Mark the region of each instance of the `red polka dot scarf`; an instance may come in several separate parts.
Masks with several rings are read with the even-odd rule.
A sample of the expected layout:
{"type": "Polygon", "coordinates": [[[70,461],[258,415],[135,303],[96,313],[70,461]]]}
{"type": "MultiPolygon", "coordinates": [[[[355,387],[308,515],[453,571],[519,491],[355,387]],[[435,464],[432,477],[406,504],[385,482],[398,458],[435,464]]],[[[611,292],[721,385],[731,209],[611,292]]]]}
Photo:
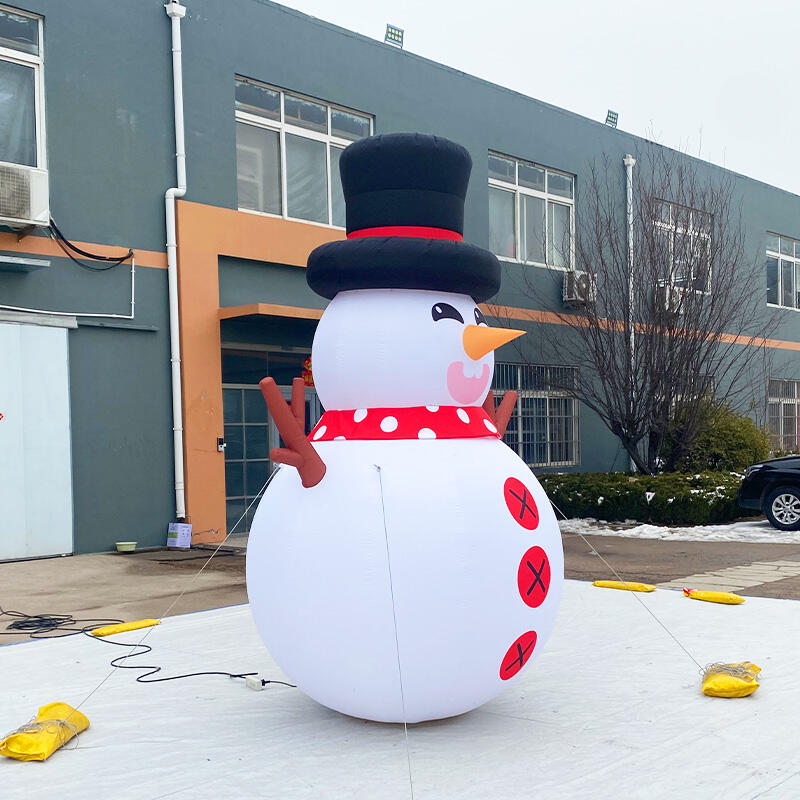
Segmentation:
{"type": "Polygon", "coordinates": [[[424,406],[405,408],[379,408],[327,411],[308,436],[310,441],[404,439],[442,439],[487,437],[500,438],[498,430],[482,407],[424,406]]]}

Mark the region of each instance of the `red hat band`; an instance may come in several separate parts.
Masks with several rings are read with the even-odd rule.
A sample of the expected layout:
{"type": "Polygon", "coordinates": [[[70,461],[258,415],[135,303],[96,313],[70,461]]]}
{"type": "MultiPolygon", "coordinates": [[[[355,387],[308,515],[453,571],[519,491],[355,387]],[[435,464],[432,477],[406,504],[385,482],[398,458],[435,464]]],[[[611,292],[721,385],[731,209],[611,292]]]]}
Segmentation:
{"type": "Polygon", "coordinates": [[[347,239],[375,237],[407,237],[437,239],[457,241],[463,241],[463,237],[460,233],[443,228],[423,226],[381,226],[352,231],[347,234],[347,239]]]}

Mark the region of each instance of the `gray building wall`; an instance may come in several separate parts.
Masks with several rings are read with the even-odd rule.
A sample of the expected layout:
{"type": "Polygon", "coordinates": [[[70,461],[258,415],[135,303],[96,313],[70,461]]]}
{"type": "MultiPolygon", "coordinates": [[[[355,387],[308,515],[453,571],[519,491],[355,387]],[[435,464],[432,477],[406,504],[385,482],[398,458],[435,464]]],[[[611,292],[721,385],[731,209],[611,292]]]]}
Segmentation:
{"type": "MultiPolygon", "coordinates": [[[[15,5],[44,17],[44,75],[47,158],[51,215],[70,240],[158,251],[165,250],[164,191],[175,182],[169,21],[161,4],[141,0],[117,5],[90,0],[70,4],[55,0],[38,0],[15,5]]],[[[136,270],[136,318],[133,322],[79,318],[79,328],[69,332],[70,384],[75,552],[113,549],[115,541],[134,540],[141,546],[163,545],[174,510],[166,270],[139,266],[136,270]]],[[[129,314],[130,308],[130,262],[106,272],[86,272],[66,258],[53,257],[50,267],[26,274],[0,272],[0,300],[2,304],[66,312],[129,314]]]]}
{"type": "MultiPolygon", "coordinates": [[[[235,209],[236,205],[234,78],[237,74],[373,114],[376,133],[409,130],[437,133],[465,144],[475,161],[466,206],[465,239],[488,247],[487,150],[494,150],[576,174],[576,212],[579,216],[589,163],[606,155],[619,169],[620,192],[623,188],[622,156],[645,145],[636,137],[263,0],[189,0],[182,25],[188,183],[187,200],[235,209]]],[[[44,36],[47,145],[52,214],[65,234],[73,240],[163,251],[165,238],[163,192],[175,183],[170,40],[170,24],[160,0],[128,0],[122,4],[92,0],[25,0],[20,7],[45,17],[44,36]]],[[[76,548],[79,552],[111,548],[115,540],[138,540],[141,546],[161,543],[172,514],[172,455],[166,274],[162,269],[138,268],[135,326],[83,322],[70,336],[76,548]]],[[[63,311],[126,312],[128,264],[100,274],[84,272],[65,259],[53,258],[51,268],[25,275],[0,272],[0,303],[63,311]]],[[[300,268],[220,258],[220,304],[228,306],[259,301],[320,308],[324,302],[306,288],[300,268]]],[[[738,175],[734,183],[754,257],[763,259],[765,230],[800,238],[800,197],[738,175]]],[[[581,470],[601,470],[626,466],[615,440],[589,410],[581,408],[581,470]]],[[[306,344],[314,323],[286,320],[267,329],[251,321],[223,323],[223,340],[254,341],[261,338],[306,344]]],[[[499,303],[521,307],[536,305],[522,289],[527,278],[544,287],[553,277],[540,269],[506,262],[499,303]]],[[[800,314],[785,311],[776,337],[800,342],[800,314]]],[[[776,367],[787,377],[800,377],[798,354],[775,350],[776,367]]],[[[531,325],[526,357],[535,360],[536,326],[531,325]]],[[[498,353],[498,360],[516,360],[520,354],[509,345],[498,353]]],[[[716,173],[720,168],[698,162],[700,169],[716,173]]],[[[546,289],[558,304],[557,284],[546,289]]],[[[742,289],[765,293],[765,285],[742,289]]]]}

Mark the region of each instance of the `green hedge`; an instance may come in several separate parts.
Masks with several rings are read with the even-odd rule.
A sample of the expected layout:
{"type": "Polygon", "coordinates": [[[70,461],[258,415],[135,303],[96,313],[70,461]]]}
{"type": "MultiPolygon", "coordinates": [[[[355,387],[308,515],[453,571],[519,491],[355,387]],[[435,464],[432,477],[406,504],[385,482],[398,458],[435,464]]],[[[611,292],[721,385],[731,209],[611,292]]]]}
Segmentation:
{"type": "MultiPolygon", "coordinates": [[[[689,452],[676,461],[675,468],[681,472],[722,471],[743,471],[748,465],[767,459],[770,449],[770,440],[765,431],[759,428],[751,418],[737,413],[726,406],[714,407],[710,405],[700,410],[700,430],[689,452]]],[[[662,454],[668,464],[671,453],[673,431],[667,434],[662,454]]]]}
{"type": "Polygon", "coordinates": [[[700,524],[730,521],[744,515],[737,503],[737,494],[742,475],[728,472],[706,472],[699,474],[670,473],[653,476],[633,475],[626,473],[604,473],[548,474],[537,476],[552,502],[568,517],[591,517],[609,521],[633,520],[661,524],[700,524]],[[647,503],[646,492],[654,492],[651,502],[647,503]]]}

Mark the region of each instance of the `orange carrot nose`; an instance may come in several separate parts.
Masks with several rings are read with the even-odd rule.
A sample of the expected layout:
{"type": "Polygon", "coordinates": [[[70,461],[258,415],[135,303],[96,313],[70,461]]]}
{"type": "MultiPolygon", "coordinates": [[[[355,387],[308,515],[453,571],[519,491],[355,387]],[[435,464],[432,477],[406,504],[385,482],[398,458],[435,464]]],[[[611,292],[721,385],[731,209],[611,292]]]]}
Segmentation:
{"type": "Polygon", "coordinates": [[[472,325],[467,325],[464,330],[463,337],[463,346],[466,353],[472,360],[477,360],[504,344],[523,335],[525,331],[521,330],[472,325]]]}

